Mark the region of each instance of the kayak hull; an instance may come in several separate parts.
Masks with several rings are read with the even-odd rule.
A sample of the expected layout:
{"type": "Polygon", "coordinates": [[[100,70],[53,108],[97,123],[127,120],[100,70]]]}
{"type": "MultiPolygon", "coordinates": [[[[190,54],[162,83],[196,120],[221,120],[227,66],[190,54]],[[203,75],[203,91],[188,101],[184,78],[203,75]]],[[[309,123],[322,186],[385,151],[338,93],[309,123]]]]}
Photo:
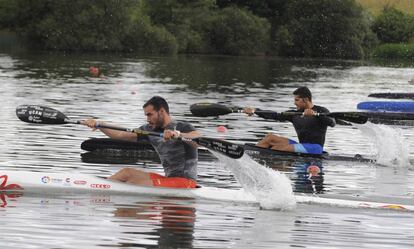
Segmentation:
{"type": "Polygon", "coordinates": [[[317,159],[322,160],[345,161],[353,161],[374,163],[376,159],[366,158],[358,154],[350,156],[332,155],[326,152],[322,154],[314,154],[302,153],[292,152],[280,151],[258,147],[253,144],[248,143],[244,145],[245,153],[253,157],[258,156],[262,157],[281,158],[300,158],[317,159]]]}
{"type": "MultiPolygon", "coordinates": [[[[115,140],[108,138],[93,138],[84,141],[81,146],[82,149],[92,152],[101,153],[100,157],[104,156],[103,160],[110,160],[113,156],[123,157],[123,161],[133,157],[144,158],[158,158],[158,156],[151,145],[147,142],[139,142],[138,144],[131,142],[127,142],[119,140],[115,140]]],[[[268,158],[268,157],[285,159],[304,158],[311,158],[325,160],[348,161],[371,162],[375,162],[375,160],[370,158],[365,158],[358,154],[349,156],[331,155],[326,152],[323,155],[279,151],[261,148],[247,142],[244,146],[245,153],[253,157],[259,157],[268,158]]],[[[90,156],[92,160],[96,160],[96,155],[85,154],[82,155],[82,160],[87,161],[87,157],[90,156]]],[[[208,152],[199,149],[199,156],[208,152]]]]}
{"type": "Polygon", "coordinates": [[[200,187],[193,189],[172,188],[160,187],[154,187],[142,186],[115,181],[102,177],[83,174],[65,173],[51,173],[39,172],[17,171],[8,171],[0,170],[0,191],[21,191],[29,193],[53,193],[57,192],[84,193],[102,193],[111,194],[134,195],[144,195],[174,197],[191,198],[207,199],[219,201],[224,201],[250,203],[258,203],[253,195],[249,194],[242,190],[235,190],[210,187],[200,187]]]}
{"type": "Polygon", "coordinates": [[[361,102],[357,105],[357,109],[362,110],[375,111],[380,112],[378,111],[397,112],[414,112],[414,101],[367,101],[365,102],[361,102]]]}
{"type": "MultiPolygon", "coordinates": [[[[140,196],[144,195],[187,198],[202,199],[231,202],[244,203],[252,205],[260,205],[254,196],[242,190],[237,190],[209,187],[202,187],[194,189],[186,189],[151,187],[141,186],[108,180],[106,178],[82,174],[66,173],[56,173],[17,171],[0,170],[0,207],[1,201],[6,202],[6,197],[13,198],[17,198],[25,193],[45,194],[82,193],[94,193],[116,195],[129,195],[140,196]]],[[[315,204],[346,208],[359,208],[382,209],[405,211],[414,211],[414,206],[401,204],[395,204],[374,202],[353,200],[346,200],[311,196],[297,195],[295,198],[296,202],[304,204],[315,204]]]]}
{"type": "Polygon", "coordinates": [[[414,93],[404,93],[400,92],[394,93],[390,92],[388,93],[373,93],[368,95],[368,97],[380,98],[391,99],[414,99],[414,93]]]}

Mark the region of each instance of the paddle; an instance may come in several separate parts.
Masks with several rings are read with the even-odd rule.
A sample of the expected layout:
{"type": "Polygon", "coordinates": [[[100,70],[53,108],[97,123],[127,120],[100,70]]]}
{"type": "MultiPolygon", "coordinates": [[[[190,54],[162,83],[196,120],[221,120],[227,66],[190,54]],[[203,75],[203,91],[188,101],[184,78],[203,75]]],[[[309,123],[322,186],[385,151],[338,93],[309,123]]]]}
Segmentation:
{"type": "MultiPolygon", "coordinates": [[[[16,114],[18,118],[22,121],[29,123],[48,124],[81,124],[81,121],[75,121],[70,119],[63,114],[59,111],[49,107],[34,105],[21,105],[16,108],[16,114]]],[[[188,138],[183,138],[183,137],[179,139],[186,141],[191,141],[210,149],[221,153],[229,157],[236,159],[242,157],[244,153],[244,149],[242,145],[238,145],[227,141],[211,138],[206,137],[188,138]]],[[[144,135],[157,136],[162,137],[163,134],[155,132],[139,130],[106,125],[100,125],[96,128],[105,128],[135,133],[139,135],[144,135]]]]}
{"type": "Polygon", "coordinates": [[[243,112],[243,108],[239,107],[228,107],[220,104],[208,103],[197,103],[192,105],[191,104],[190,109],[191,113],[195,116],[202,117],[213,116],[217,116],[224,115],[232,113],[241,113],[243,112]]]}
{"type": "MultiPolygon", "coordinates": [[[[328,116],[336,119],[348,121],[354,123],[362,124],[366,123],[369,119],[380,120],[414,120],[414,113],[388,112],[334,112],[327,114],[323,113],[319,113],[316,115],[323,116],[328,116]]],[[[235,112],[242,112],[243,108],[235,107],[230,108],[220,104],[208,103],[197,103],[190,106],[190,110],[194,116],[204,117],[211,116],[216,116],[228,114],[235,112]]],[[[256,110],[255,114],[260,114],[271,115],[275,116],[278,115],[279,117],[297,115],[302,115],[301,112],[278,112],[262,110],[256,110]]]]}
{"type": "Polygon", "coordinates": [[[387,93],[373,93],[368,95],[368,97],[380,98],[393,99],[414,99],[414,93],[406,93],[402,92],[396,93],[389,92],[387,93]]]}

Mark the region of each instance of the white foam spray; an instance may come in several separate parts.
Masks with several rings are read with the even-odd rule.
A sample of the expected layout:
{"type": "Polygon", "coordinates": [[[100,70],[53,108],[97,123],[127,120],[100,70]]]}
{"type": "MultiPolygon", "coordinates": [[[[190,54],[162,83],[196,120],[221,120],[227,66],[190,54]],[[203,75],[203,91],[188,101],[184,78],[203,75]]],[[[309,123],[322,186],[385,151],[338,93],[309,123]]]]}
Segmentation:
{"type": "Polygon", "coordinates": [[[246,192],[250,193],[255,196],[263,209],[269,209],[290,210],[296,208],[296,203],[291,184],[291,182],[287,176],[277,171],[271,169],[258,163],[246,155],[239,159],[232,159],[218,153],[212,151],[215,156],[219,158],[221,166],[232,172],[236,179],[246,192]]]}
{"type": "Polygon", "coordinates": [[[393,128],[389,126],[377,124],[368,123],[364,125],[356,125],[361,131],[373,144],[373,153],[376,155],[377,163],[383,165],[387,166],[400,167],[413,167],[410,163],[409,156],[409,144],[403,136],[401,132],[401,129],[393,128]]]}

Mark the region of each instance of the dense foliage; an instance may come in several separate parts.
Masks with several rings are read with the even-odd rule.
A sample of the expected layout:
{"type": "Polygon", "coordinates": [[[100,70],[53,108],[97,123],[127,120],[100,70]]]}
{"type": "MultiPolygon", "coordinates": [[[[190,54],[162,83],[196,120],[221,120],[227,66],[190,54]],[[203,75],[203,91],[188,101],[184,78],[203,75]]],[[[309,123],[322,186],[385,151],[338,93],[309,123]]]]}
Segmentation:
{"type": "Polygon", "coordinates": [[[414,16],[405,13],[394,8],[385,8],[381,14],[377,17],[372,27],[374,31],[377,35],[379,40],[384,43],[391,43],[408,42],[414,35],[414,16]]]}
{"type": "Polygon", "coordinates": [[[154,0],[145,1],[145,9],[155,24],[162,25],[172,34],[176,37],[178,42],[179,52],[196,53],[213,53],[237,55],[244,54],[254,54],[263,53],[267,50],[268,34],[268,21],[253,14],[249,11],[243,9],[231,7],[219,9],[212,0],[174,1],[154,0]]]}
{"type": "Polygon", "coordinates": [[[236,55],[269,54],[292,56],[343,58],[357,59],[366,57],[377,43],[377,34],[382,42],[406,41],[412,37],[412,22],[410,18],[394,11],[386,11],[375,20],[374,33],[371,28],[372,19],[354,0],[177,0],[38,0],[0,0],[0,29],[8,29],[15,32],[31,46],[42,49],[55,50],[96,51],[115,51],[149,53],[212,53],[236,55]],[[390,17],[392,22],[400,26],[386,26],[390,17]]]}
{"type": "Polygon", "coordinates": [[[365,48],[369,48],[375,44],[376,40],[374,35],[370,29],[368,20],[364,16],[364,12],[359,6],[355,5],[353,0],[315,0],[311,1],[303,0],[290,0],[285,13],[289,20],[283,25],[279,27],[278,43],[281,49],[280,50],[283,55],[305,56],[312,57],[356,58],[363,58],[365,54],[365,48]]]}
{"type": "Polygon", "coordinates": [[[46,0],[1,0],[0,5],[0,24],[15,31],[31,46],[43,49],[62,50],[105,51],[127,51],[176,52],[176,39],[163,28],[152,25],[150,19],[141,13],[141,2],[133,0],[91,0],[87,1],[81,0],[64,0],[60,1],[46,0]]]}

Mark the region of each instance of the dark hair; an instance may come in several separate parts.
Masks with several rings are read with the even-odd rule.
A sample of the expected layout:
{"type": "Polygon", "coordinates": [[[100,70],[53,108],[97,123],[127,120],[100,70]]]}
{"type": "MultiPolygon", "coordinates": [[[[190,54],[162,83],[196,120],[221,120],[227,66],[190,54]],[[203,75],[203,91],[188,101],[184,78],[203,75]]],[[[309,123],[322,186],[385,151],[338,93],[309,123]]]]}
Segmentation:
{"type": "Polygon", "coordinates": [[[163,98],[159,96],[154,96],[146,102],[143,106],[143,108],[147,107],[148,105],[152,105],[155,111],[159,111],[162,107],[169,115],[169,107],[167,101],[163,98]]]}
{"type": "Polygon", "coordinates": [[[295,95],[297,95],[302,98],[308,98],[310,102],[311,100],[312,102],[312,94],[310,90],[308,89],[310,88],[304,87],[300,87],[296,89],[293,93],[295,95]]]}

